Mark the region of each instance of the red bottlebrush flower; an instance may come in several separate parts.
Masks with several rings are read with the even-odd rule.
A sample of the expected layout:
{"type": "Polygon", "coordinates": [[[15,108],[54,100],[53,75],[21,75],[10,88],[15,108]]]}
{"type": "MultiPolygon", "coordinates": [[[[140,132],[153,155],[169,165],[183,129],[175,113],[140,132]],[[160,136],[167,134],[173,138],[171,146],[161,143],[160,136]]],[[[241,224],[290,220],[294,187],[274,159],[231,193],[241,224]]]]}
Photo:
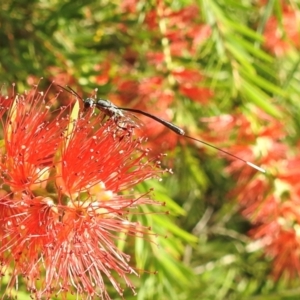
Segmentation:
{"type": "Polygon", "coordinates": [[[11,106],[12,100],[13,102],[13,97],[3,96],[5,95],[0,95],[0,115],[1,119],[4,113],[5,114],[10,106],[11,106]]]}
{"type": "Polygon", "coordinates": [[[136,0],[124,0],[126,1],[122,1],[122,4],[121,2],[120,7],[121,11],[123,11],[127,13],[136,13],[138,4],[138,1],[136,0]]]}
{"type": "Polygon", "coordinates": [[[173,69],[172,74],[179,84],[185,84],[189,83],[191,84],[198,83],[203,79],[203,75],[198,71],[200,70],[182,68],[178,68],[174,70],[173,69]]]}
{"type": "Polygon", "coordinates": [[[212,30],[210,26],[206,24],[201,24],[199,25],[191,26],[190,29],[187,34],[192,40],[192,53],[195,53],[199,46],[203,43],[211,36],[212,32],[212,30]]]}
{"type": "Polygon", "coordinates": [[[170,24],[170,26],[174,26],[175,25],[181,28],[185,28],[185,26],[193,20],[194,21],[199,15],[199,7],[196,5],[189,5],[178,11],[169,11],[167,14],[170,24]]]}
{"type": "Polygon", "coordinates": [[[164,82],[164,77],[162,76],[155,76],[151,77],[145,78],[139,83],[138,89],[139,95],[149,97],[149,94],[151,94],[155,92],[156,90],[160,90],[160,93],[164,82]]]}
{"type": "Polygon", "coordinates": [[[282,16],[282,22],[281,26],[275,16],[271,16],[266,25],[264,33],[265,39],[265,47],[277,56],[281,56],[290,50],[293,46],[299,48],[300,46],[300,40],[299,23],[298,12],[289,6],[284,4],[284,10],[282,16]]]}
{"type": "Polygon", "coordinates": [[[146,55],[147,59],[147,63],[151,64],[156,66],[156,67],[161,69],[163,65],[165,58],[164,53],[160,52],[149,51],[146,55]]]}
{"type": "Polygon", "coordinates": [[[111,68],[111,64],[110,61],[105,61],[105,62],[97,64],[94,68],[97,73],[99,73],[95,78],[95,83],[96,81],[97,85],[104,85],[108,83],[110,78],[110,77],[109,73],[111,68]]]}
{"type": "Polygon", "coordinates": [[[152,10],[148,12],[147,11],[145,18],[145,22],[151,32],[152,31],[157,30],[159,25],[158,26],[159,19],[157,14],[157,10],[152,10]]]}
{"type": "MultiPolygon", "coordinates": [[[[266,256],[273,261],[272,275],[276,280],[285,275],[292,279],[300,275],[300,249],[299,236],[300,214],[300,194],[299,173],[300,157],[293,157],[285,144],[281,140],[287,136],[285,125],[279,120],[258,111],[255,114],[265,126],[253,134],[253,125],[242,115],[231,118],[223,118],[223,122],[219,122],[218,135],[223,135],[229,139],[231,135],[230,129],[237,128],[236,134],[239,144],[225,149],[232,153],[249,161],[256,162],[258,158],[261,166],[266,169],[268,176],[256,172],[250,168],[244,168],[239,161],[233,161],[227,169],[236,179],[236,186],[230,193],[230,197],[235,197],[241,206],[241,213],[250,221],[253,226],[249,233],[250,237],[260,242],[262,248],[266,256]]],[[[213,121],[209,126],[210,130],[216,128],[213,121]]]]}
{"type": "Polygon", "coordinates": [[[183,84],[185,85],[181,85],[179,89],[180,93],[188,97],[192,100],[203,104],[207,103],[209,99],[213,96],[213,92],[211,89],[207,88],[194,86],[190,84],[183,84]]]}
{"type": "Polygon", "coordinates": [[[187,41],[183,40],[182,40],[178,38],[177,40],[171,41],[170,46],[171,55],[174,56],[180,57],[185,56],[189,53],[189,44],[187,41]]]}
{"type": "Polygon", "coordinates": [[[134,292],[134,288],[127,275],[137,273],[129,264],[130,257],[118,249],[116,245],[120,234],[129,236],[140,237],[150,233],[149,228],[130,220],[132,215],[137,213],[141,204],[158,204],[144,196],[136,198],[129,195],[123,196],[118,193],[127,189],[149,178],[156,177],[161,173],[157,163],[147,157],[149,152],[142,147],[143,139],[134,137],[134,128],[112,121],[102,122],[103,115],[94,116],[91,111],[84,114],[80,111],[77,101],[72,111],[68,106],[55,111],[45,104],[45,96],[34,89],[27,94],[14,96],[2,115],[2,125],[3,139],[0,164],[1,175],[0,210],[1,225],[0,230],[1,239],[0,256],[2,274],[10,271],[11,277],[7,292],[16,284],[18,276],[22,275],[26,280],[28,289],[35,298],[50,297],[54,294],[59,294],[66,300],[68,293],[77,294],[82,299],[93,297],[101,299],[110,299],[105,286],[105,277],[122,296],[122,289],[119,276],[134,292]]]}
{"type": "Polygon", "coordinates": [[[114,79],[114,83],[117,85],[119,94],[120,94],[120,98],[126,103],[130,102],[138,96],[138,82],[137,82],[133,80],[124,80],[118,77],[114,79]]]}

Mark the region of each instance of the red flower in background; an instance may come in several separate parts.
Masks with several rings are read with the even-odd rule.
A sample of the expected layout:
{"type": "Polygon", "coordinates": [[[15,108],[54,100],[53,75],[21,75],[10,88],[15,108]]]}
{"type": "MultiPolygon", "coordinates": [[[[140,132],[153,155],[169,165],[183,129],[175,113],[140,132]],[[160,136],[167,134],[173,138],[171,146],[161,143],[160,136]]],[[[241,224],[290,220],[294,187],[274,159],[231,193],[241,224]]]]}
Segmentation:
{"type": "Polygon", "coordinates": [[[242,214],[251,222],[253,227],[249,233],[252,238],[260,242],[262,248],[267,256],[273,259],[273,266],[272,273],[275,279],[279,279],[283,275],[293,278],[300,275],[300,241],[299,237],[300,215],[300,186],[299,181],[300,159],[299,155],[293,156],[288,150],[288,146],[281,141],[287,136],[284,125],[281,121],[271,117],[259,110],[256,114],[265,125],[254,135],[250,123],[242,114],[229,118],[219,118],[217,123],[213,122],[209,123],[210,132],[214,133],[217,128],[217,136],[212,137],[214,142],[218,136],[223,143],[232,135],[235,134],[240,144],[224,148],[230,152],[242,158],[256,163],[266,169],[266,175],[257,172],[251,168],[243,166],[241,161],[234,160],[227,169],[233,176],[237,176],[236,186],[230,193],[230,197],[236,197],[242,208],[242,214]],[[233,128],[238,128],[234,132],[233,128]]]}
{"type": "Polygon", "coordinates": [[[93,116],[91,111],[82,116],[76,103],[72,110],[68,107],[63,107],[56,111],[46,104],[44,94],[34,89],[27,94],[0,98],[2,103],[2,126],[3,138],[0,167],[1,173],[1,198],[0,202],[1,236],[0,258],[3,272],[8,272],[13,265],[8,290],[16,284],[17,277],[21,275],[26,279],[27,287],[35,298],[49,297],[55,293],[61,294],[63,298],[67,298],[68,293],[75,293],[82,299],[96,296],[102,299],[110,299],[105,286],[105,277],[109,280],[121,296],[123,292],[119,277],[134,291],[134,287],[128,278],[128,274],[137,274],[128,263],[131,257],[121,251],[116,246],[120,233],[128,236],[141,237],[150,233],[149,229],[138,223],[129,220],[129,216],[137,213],[140,205],[147,204],[158,204],[144,196],[136,198],[130,195],[123,196],[118,193],[125,190],[149,178],[157,177],[161,172],[154,160],[147,158],[149,151],[142,148],[143,139],[135,138],[133,127],[125,129],[112,121],[102,123],[103,115],[93,116]]]}
{"type": "Polygon", "coordinates": [[[180,87],[180,93],[185,96],[196,102],[199,102],[203,104],[206,104],[208,101],[213,95],[213,91],[207,88],[203,88],[191,85],[192,84],[186,84],[181,86],[180,87]]]}
{"type": "Polygon", "coordinates": [[[200,70],[181,68],[179,68],[172,71],[172,74],[177,82],[179,86],[179,92],[183,95],[196,102],[201,102],[199,103],[206,104],[209,100],[209,99],[213,97],[213,92],[210,88],[201,87],[200,84],[204,76],[198,71],[200,70]]]}
{"type": "Polygon", "coordinates": [[[286,4],[282,4],[284,8],[282,16],[282,23],[274,16],[270,17],[266,24],[264,33],[265,39],[265,47],[270,51],[276,55],[281,56],[294,47],[299,48],[300,46],[300,29],[299,31],[300,22],[296,11],[292,8],[286,4]]]}
{"type": "MultiPolygon", "coordinates": [[[[168,121],[173,120],[172,106],[176,108],[176,100],[184,97],[205,105],[214,95],[212,90],[204,85],[204,76],[200,70],[190,67],[183,67],[179,61],[174,64],[167,64],[170,59],[166,53],[168,53],[174,61],[178,55],[194,55],[198,48],[211,34],[211,28],[200,21],[198,6],[190,5],[177,11],[173,10],[161,1],[157,1],[155,7],[150,5],[150,10],[146,11],[144,22],[147,28],[146,34],[153,36],[153,51],[145,53],[147,61],[140,61],[143,53],[137,51],[137,45],[128,46],[123,54],[123,60],[116,76],[113,76],[114,70],[111,71],[112,76],[111,80],[114,92],[108,95],[108,99],[118,106],[134,108],[148,112],[168,121]],[[152,65],[154,69],[153,75],[143,76],[141,80],[138,65],[145,63],[152,65]],[[156,42],[162,47],[157,49],[156,42]],[[176,96],[174,92],[175,88],[178,92],[176,96]],[[166,24],[163,29],[162,23],[166,24]],[[168,44],[164,43],[167,38],[168,44]]],[[[145,129],[149,138],[150,148],[154,142],[157,153],[172,149],[176,146],[179,137],[155,121],[143,116],[137,115],[146,125],[145,129]]],[[[97,68],[100,74],[96,76],[96,82],[100,84],[109,82],[108,78],[111,63],[103,62],[97,68]]],[[[137,1],[125,1],[122,5],[122,11],[130,14],[136,11],[137,1]]],[[[140,30],[145,30],[142,26],[140,30]]]]}
{"type": "Polygon", "coordinates": [[[163,53],[158,51],[158,52],[151,51],[146,54],[147,60],[148,63],[153,65],[157,68],[162,68],[164,61],[164,55],[163,53]]]}
{"type": "Polygon", "coordinates": [[[95,71],[99,72],[95,79],[97,84],[100,85],[104,85],[108,83],[110,79],[110,77],[109,73],[111,68],[111,64],[110,61],[106,61],[102,63],[95,66],[95,71]]]}

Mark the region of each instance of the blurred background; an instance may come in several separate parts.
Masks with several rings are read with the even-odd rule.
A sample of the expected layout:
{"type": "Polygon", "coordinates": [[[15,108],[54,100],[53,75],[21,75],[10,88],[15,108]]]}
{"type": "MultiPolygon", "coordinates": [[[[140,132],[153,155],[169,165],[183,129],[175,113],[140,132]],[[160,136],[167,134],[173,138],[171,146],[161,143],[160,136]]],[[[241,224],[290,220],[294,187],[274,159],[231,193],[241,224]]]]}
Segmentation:
{"type": "MultiPolygon", "coordinates": [[[[107,1],[7,0],[0,3],[0,81],[3,90],[10,89],[14,82],[19,94],[39,83],[39,90],[46,90],[52,81],[63,86],[69,85],[83,97],[93,94],[96,87],[98,97],[110,99],[116,105],[144,110],[177,124],[191,136],[204,140],[267,169],[266,175],[212,149],[177,135],[150,119],[139,117],[144,123],[144,134],[149,140],[148,145],[155,154],[168,153],[163,162],[164,166],[173,169],[173,175],[166,174],[161,182],[151,181],[137,187],[137,194],[154,188],[152,198],[166,203],[165,213],[156,214],[149,208],[144,208],[147,213],[139,220],[150,227],[159,235],[153,244],[143,240],[127,243],[124,251],[132,255],[132,264],[142,271],[140,278],[131,278],[138,289],[135,297],[129,289],[124,292],[125,299],[202,299],[300,299],[300,156],[298,151],[300,142],[299,83],[300,5],[298,0],[264,0],[248,1],[218,0],[178,1],[141,0],[107,1]]],[[[65,104],[73,98],[64,91],[59,95],[57,106],[65,104]]],[[[19,299],[30,299],[20,282],[19,299]]],[[[121,298],[108,283],[112,300],[121,298]]],[[[53,84],[48,97],[60,91],[53,84]]]]}

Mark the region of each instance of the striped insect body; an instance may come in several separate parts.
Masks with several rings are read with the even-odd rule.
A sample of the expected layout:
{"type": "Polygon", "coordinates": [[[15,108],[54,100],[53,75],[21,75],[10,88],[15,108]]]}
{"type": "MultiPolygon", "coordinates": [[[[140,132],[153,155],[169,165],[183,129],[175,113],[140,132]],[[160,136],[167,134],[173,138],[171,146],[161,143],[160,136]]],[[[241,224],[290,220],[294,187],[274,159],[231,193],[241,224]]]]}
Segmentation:
{"type": "Polygon", "coordinates": [[[265,173],[264,169],[229,152],[199,139],[186,135],[185,131],[181,128],[174,124],[149,113],[137,109],[127,108],[118,107],[108,100],[104,99],[98,99],[98,100],[91,98],[84,99],[77,94],[73,89],[68,86],[67,85],[67,89],[59,85],[58,86],[82,100],[86,109],[92,107],[96,107],[106,115],[116,122],[119,127],[126,129],[126,126],[119,126],[119,121],[123,124],[127,122],[133,125],[134,121],[131,119],[126,117],[123,112],[126,111],[133,113],[141,114],[150,118],[158,122],[171,130],[177,134],[189,139],[203,144],[207,146],[215,149],[223,153],[243,162],[249,166],[261,172],[265,173]]]}

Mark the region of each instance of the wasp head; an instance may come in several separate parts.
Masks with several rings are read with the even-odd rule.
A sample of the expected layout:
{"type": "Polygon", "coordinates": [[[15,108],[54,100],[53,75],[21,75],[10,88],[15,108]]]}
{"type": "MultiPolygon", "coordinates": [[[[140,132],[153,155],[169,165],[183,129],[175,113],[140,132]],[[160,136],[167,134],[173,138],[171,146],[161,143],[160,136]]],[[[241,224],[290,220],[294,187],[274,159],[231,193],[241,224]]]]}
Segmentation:
{"type": "Polygon", "coordinates": [[[92,98],[88,98],[84,100],[84,108],[87,109],[95,105],[95,100],[92,98]]]}

